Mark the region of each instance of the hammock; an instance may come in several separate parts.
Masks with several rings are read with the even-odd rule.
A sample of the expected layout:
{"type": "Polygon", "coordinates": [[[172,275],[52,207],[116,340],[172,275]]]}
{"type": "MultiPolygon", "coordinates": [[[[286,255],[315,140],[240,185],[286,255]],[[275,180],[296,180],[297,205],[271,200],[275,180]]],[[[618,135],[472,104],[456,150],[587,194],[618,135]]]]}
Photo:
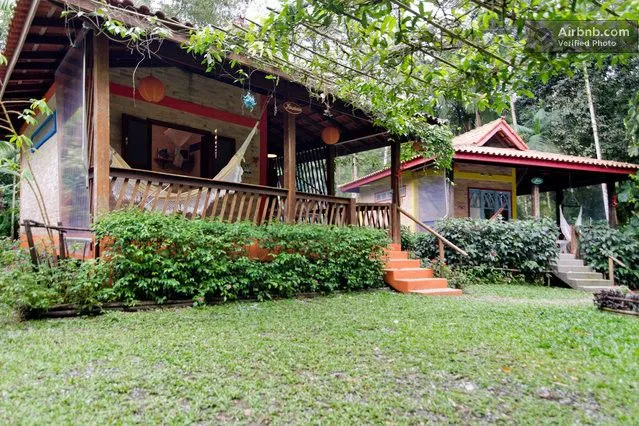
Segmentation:
{"type": "MultiPolygon", "coordinates": [[[[568,222],[564,216],[562,206],[559,206],[560,212],[560,228],[565,240],[570,243],[572,239],[572,226],[568,222]]],[[[583,209],[581,206],[580,209],[579,214],[575,222],[575,227],[581,226],[582,222],[582,217],[583,209]]]]}
{"type": "MultiPolygon", "coordinates": [[[[142,207],[147,208],[152,201],[158,196],[167,207],[162,209],[168,213],[190,209],[196,214],[202,215],[208,206],[204,205],[204,200],[195,205],[195,196],[200,189],[195,189],[190,191],[182,192],[179,203],[172,199],[173,194],[169,189],[171,185],[165,185],[160,190],[159,185],[140,182],[137,187],[136,194],[133,193],[134,189],[130,184],[126,186],[123,200],[128,201],[147,192],[147,200],[142,200],[136,201],[136,205],[144,203],[142,207]],[[149,191],[146,191],[147,185],[149,186],[149,191]]],[[[260,125],[258,120],[240,147],[227,164],[212,180],[239,183],[241,183],[244,170],[241,165],[247,150],[260,125]]],[[[131,169],[130,165],[111,147],[111,166],[119,168],[131,169]]],[[[112,194],[116,199],[122,188],[124,180],[117,179],[112,188],[112,194]]],[[[222,197],[227,193],[226,189],[218,192],[217,196],[222,197]]]]}

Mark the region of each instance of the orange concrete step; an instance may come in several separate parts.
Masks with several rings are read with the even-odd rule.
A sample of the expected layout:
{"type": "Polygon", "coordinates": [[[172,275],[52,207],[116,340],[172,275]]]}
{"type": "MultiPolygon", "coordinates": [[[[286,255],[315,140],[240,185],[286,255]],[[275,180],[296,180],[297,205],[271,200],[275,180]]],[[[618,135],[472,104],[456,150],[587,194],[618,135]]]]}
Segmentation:
{"type": "Polygon", "coordinates": [[[389,269],[414,268],[419,268],[421,263],[420,264],[420,260],[414,259],[390,259],[386,261],[386,268],[389,269]]]}
{"type": "Polygon", "coordinates": [[[421,290],[443,289],[447,289],[448,284],[446,279],[440,278],[414,278],[410,279],[401,279],[393,281],[389,283],[392,287],[398,291],[403,292],[411,292],[421,290]]]}
{"type": "Polygon", "coordinates": [[[399,269],[384,269],[385,280],[393,280],[411,278],[433,278],[433,270],[425,268],[403,268],[399,269]]]}
{"type": "Polygon", "coordinates": [[[387,250],[385,255],[385,259],[388,260],[394,260],[409,259],[409,253],[404,251],[388,250],[387,250]]]}
{"type": "Polygon", "coordinates": [[[431,289],[415,290],[410,292],[411,294],[415,294],[427,296],[460,296],[464,293],[459,289],[445,288],[439,289],[431,289]]]}
{"type": "Polygon", "coordinates": [[[384,279],[387,284],[397,291],[407,293],[436,296],[457,296],[462,294],[461,290],[447,288],[448,283],[445,278],[433,278],[433,269],[422,268],[420,260],[416,259],[410,259],[408,252],[402,251],[399,244],[390,244],[386,250],[385,257],[384,279]]]}

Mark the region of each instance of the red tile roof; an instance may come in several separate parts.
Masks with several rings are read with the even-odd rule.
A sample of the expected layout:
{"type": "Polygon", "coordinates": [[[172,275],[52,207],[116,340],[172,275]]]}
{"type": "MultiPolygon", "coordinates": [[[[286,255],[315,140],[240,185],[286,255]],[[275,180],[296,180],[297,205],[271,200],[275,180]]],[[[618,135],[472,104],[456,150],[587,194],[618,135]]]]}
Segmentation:
{"type": "MultiPolygon", "coordinates": [[[[639,165],[635,164],[606,160],[600,160],[592,158],[546,152],[529,149],[519,135],[508,124],[501,118],[455,137],[452,142],[455,150],[454,160],[463,161],[469,161],[516,166],[542,167],[560,169],[567,169],[608,174],[634,174],[639,170],[639,165]],[[484,146],[487,142],[491,141],[493,136],[499,133],[509,147],[484,146]]],[[[352,191],[363,185],[377,181],[390,175],[390,168],[386,168],[340,186],[341,191],[352,191]]],[[[401,163],[401,170],[408,170],[418,167],[431,164],[435,159],[418,156],[401,163]]]]}

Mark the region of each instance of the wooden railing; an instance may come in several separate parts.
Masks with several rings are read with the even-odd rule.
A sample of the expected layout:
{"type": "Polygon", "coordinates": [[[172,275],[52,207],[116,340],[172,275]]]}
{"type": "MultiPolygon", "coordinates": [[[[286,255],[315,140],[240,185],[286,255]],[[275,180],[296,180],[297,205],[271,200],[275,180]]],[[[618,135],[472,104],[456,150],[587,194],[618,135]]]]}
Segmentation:
{"type": "MultiPolygon", "coordinates": [[[[228,222],[251,221],[256,224],[261,224],[274,221],[285,221],[287,205],[287,189],[238,183],[234,183],[134,169],[110,168],[111,195],[109,204],[111,210],[127,208],[137,208],[141,210],[159,212],[166,214],[180,214],[188,218],[217,218],[228,222]]],[[[355,199],[303,193],[296,193],[295,217],[296,223],[321,224],[343,226],[355,223],[355,199]]]]}
{"type": "Polygon", "coordinates": [[[628,268],[627,265],[618,259],[610,255],[608,255],[608,278],[611,284],[611,285],[615,285],[615,264],[616,264],[624,268],[628,268]]]}
{"type": "Polygon", "coordinates": [[[357,203],[356,208],[356,224],[363,227],[370,227],[380,229],[390,230],[391,226],[392,213],[392,204],[386,203],[357,203]]]}
{"type": "Polygon", "coordinates": [[[296,212],[295,216],[298,223],[321,224],[343,226],[351,224],[350,207],[352,203],[351,199],[347,198],[320,195],[305,193],[297,193],[296,198],[296,212]]]}
{"type": "Polygon", "coordinates": [[[272,221],[281,221],[285,218],[287,191],[283,189],[246,184],[217,181],[194,177],[182,176],[143,170],[111,168],[110,173],[111,194],[110,209],[135,208],[167,214],[179,213],[188,218],[203,218],[216,217],[228,222],[251,221],[256,224],[260,224],[272,221]]]}
{"type": "Polygon", "coordinates": [[[398,207],[399,212],[407,217],[433,235],[437,239],[438,245],[439,258],[444,261],[445,255],[444,250],[444,246],[447,246],[452,249],[464,256],[468,256],[467,252],[466,252],[444,237],[435,230],[429,226],[425,224],[408,212],[404,210],[400,207],[398,207]]]}

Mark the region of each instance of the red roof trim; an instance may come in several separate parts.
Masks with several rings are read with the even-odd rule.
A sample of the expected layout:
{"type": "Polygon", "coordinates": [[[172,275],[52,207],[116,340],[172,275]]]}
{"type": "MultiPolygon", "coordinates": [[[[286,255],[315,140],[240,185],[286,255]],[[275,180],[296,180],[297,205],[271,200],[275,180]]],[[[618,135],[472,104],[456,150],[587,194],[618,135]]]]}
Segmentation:
{"type": "MultiPolygon", "coordinates": [[[[340,185],[340,190],[345,192],[359,187],[386,177],[390,176],[391,173],[390,168],[386,168],[377,172],[341,186],[340,185]]],[[[400,171],[405,171],[419,166],[433,161],[433,158],[426,159],[422,157],[421,157],[403,162],[400,166],[400,171]]]]}
{"type": "MultiPolygon", "coordinates": [[[[477,161],[485,163],[494,163],[512,165],[533,166],[560,169],[564,169],[581,171],[607,173],[610,174],[622,174],[627,175],[633,173],[633,168],[626,168],[610,166],[574,163],[558,160],[531,159],[527,158],[517,158],[505,156],[501,156],[490,154],[466,153],[457,153],[453,156],[455,160],[470,161],[477,161]]],[[[634,169],[635,173],[639,167],[634,169]]]]}

